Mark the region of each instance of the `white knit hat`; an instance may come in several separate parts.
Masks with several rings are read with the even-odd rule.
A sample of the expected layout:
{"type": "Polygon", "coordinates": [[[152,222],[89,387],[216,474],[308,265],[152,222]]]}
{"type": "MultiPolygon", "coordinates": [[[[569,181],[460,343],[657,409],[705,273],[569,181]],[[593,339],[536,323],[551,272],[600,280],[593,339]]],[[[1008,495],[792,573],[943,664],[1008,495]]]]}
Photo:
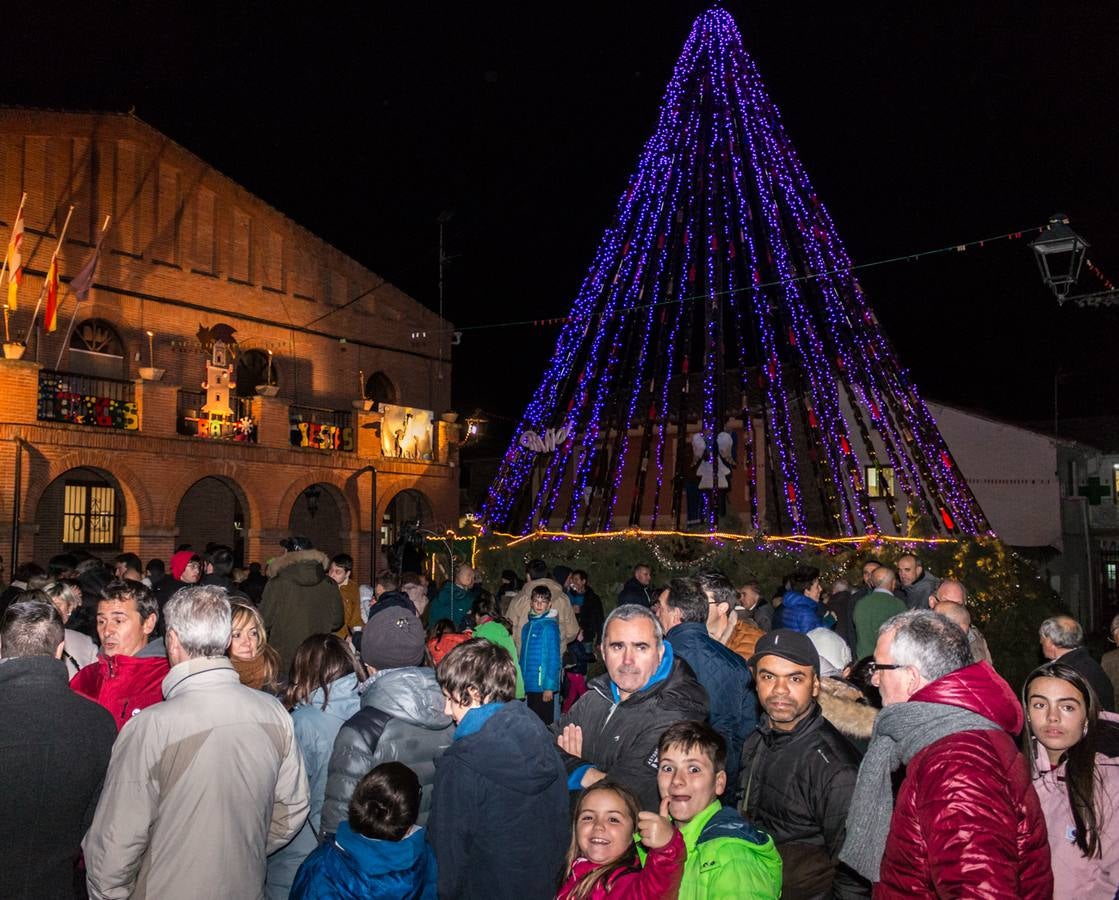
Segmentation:
{"type": "Polygon", "coordinates": [[[852,652],[846,641],[832,630],[822,627],[818,627],[808,632],[807,636],[816,648],[820,657],[822,677],[841,676],[843,671],[852,661],[852,652]]]}

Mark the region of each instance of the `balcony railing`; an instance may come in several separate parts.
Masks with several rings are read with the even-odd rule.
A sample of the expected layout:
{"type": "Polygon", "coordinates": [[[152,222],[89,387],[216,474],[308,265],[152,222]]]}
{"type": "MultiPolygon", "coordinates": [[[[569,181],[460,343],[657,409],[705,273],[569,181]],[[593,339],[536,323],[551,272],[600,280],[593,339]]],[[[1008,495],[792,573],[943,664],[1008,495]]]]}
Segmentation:
{"type": "Polygon", "coordinates": [[[139,423],[133,382],[102,378],[43,369],[39,372],[37,418],[41,421],[58,422],[122,430],[138,430],[139,423]]]}
{"type": "Polygon", "coordinates": [[[229,399],[233,414],[225,416],[203,411],[207,401],[205,392],[180,390],[178,399],[177,426],[179,434],[207,439],[251,443],[257,443],[257,424],[252,417],[251,398],[233,397],[229,399]]]}
{"type": "Polygon", "coordinates": [[[303,406],[290,406],[289,413],[291,444],[296,447],[304,447],[321,450],[351,452],[356,449],[356,442],[352,425],[352,416],[349,411],[303,406]]]}

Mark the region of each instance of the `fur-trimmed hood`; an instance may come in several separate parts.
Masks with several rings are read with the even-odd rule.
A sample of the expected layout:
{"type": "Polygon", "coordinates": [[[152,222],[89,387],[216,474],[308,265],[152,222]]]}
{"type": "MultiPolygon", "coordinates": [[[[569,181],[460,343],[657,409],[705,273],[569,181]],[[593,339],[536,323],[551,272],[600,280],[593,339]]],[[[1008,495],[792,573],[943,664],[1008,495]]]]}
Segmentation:
{"type": "Polygon", "coordinates": [[[837,729],[847,737],[867,741],[871,736],[878,710],[868,704],[858,688],[840,679],[832,677],[820,678],[820,693],[817,699],[824,717],[837,729]]]}
{"type": "MultiPolygon", "coordinates": [[[[302,564],[316,563],[321,571],[309,584],[317,584],[324,576],[330,562],[329,557],[321,551],[312,549],[310,550],[290,551],[271,560],[268,565],[268,577],[274,577],[283,571],[302,564]]],[[[303,574],[288,572],[287,577],[297,574],[295,580],[302,584],[305,580],[299,576],[303,574]]],[[[308,575],[314,570],[314,566],[303,566],[308,570],[308,575]]]]}

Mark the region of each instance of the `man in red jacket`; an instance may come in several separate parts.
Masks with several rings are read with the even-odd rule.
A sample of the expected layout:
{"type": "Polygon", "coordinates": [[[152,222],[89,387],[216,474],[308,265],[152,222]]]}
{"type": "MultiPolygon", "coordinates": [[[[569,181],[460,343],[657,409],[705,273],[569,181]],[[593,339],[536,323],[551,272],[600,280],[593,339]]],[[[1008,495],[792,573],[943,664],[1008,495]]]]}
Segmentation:
{"type": "Polygon", "coordinates": [[[1039,802],[1014,738],[1024,726],[1022,708],[1011,689],[986,662],[972,663],[968,639],[954,622],[929,610],[914,610],[894,616],[882,625],[875,649],[873,682],[880,690],[884,706],[876,722],[874,736],[861,766],[847,821],[847,840],[839,857],[874,883],[874,898],[977,897],[1051,898],[1053,885],[1047,834],[1039,802]],[[891,788],[891,774],[904,764],[906,772],[894,802],[891,788]]]}
{"type": "Polygon", "coordinates": [[[114,717],[118,729],[143,709],[162,700],[162,681],[169,671],[163,640],[151,638],[157,624],[158,604],[151,590],[138,581],[115,580],[106,587],[97,607],[97,628],[101,649],[96,662],[80,670],[69,683],[73,690],[105,707],[114,717]]]}

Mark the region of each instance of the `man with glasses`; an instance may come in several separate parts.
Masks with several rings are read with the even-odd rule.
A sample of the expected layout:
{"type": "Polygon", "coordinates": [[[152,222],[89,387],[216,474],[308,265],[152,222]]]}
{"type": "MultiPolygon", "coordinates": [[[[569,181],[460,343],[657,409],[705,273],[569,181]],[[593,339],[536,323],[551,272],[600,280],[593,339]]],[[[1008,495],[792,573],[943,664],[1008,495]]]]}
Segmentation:
{"type": "Polygon", "coordinates": [[[1051,897],[1053,888],[1048,839],[1040,804],[1015,738],[1023,726],[1023,708],[1012,690],[987,663],[972,663],[970,646],[959,626],[931,610],[912,610],[893,617],[882,625],[875,648],[872,679],[885,704],[876,721],[874,735],[861,767],[847,822],[847,839],[839,858],[874,883],[880,896],[951,896],[1051,897]],[[904,767],[905,774],[894,800],[893,775],[904,767]]]}
{"type": "Polygon", "coordinates": [[[751,663],[760,704],[765,712],[760,727],[745,740],[739,777],[743,798],[739,808],[746,818],[772,835],[783,862],[783,895],[787,897],[869,897],[869,885],[837,859],[845,840],[847,815],[860,761],[858,750],[823,716],[817,701],[820,689],[820,657],[809,636],[781,628],[759,638],[751,663]]]}

